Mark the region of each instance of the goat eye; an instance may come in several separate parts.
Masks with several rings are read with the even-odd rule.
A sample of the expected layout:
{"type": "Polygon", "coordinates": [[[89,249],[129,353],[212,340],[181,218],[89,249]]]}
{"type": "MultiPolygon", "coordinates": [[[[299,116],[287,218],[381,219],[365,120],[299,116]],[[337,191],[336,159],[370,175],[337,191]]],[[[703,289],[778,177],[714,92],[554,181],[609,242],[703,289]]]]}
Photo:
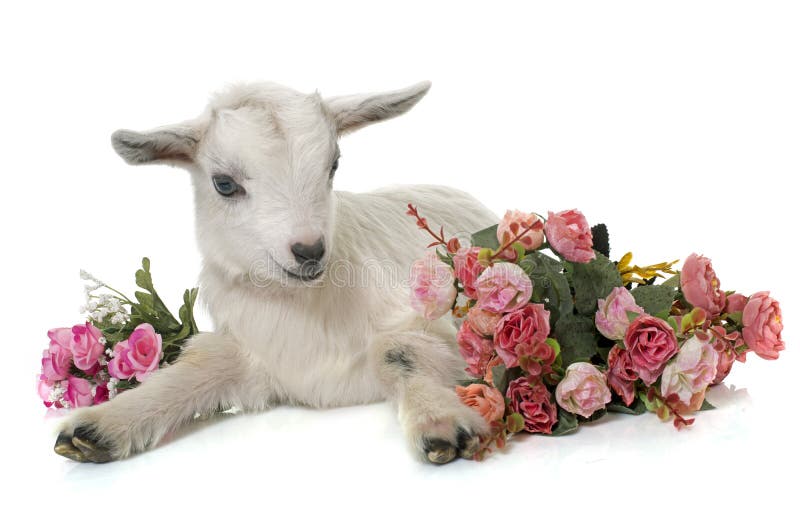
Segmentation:
{"type": "Polygon", "coordinates": [[[214,187],[219,194],[226,197],[230,197],[236,193],[242,188],[228,175],[215,175],[212,179],[214,187]]]}
{"type": "Polygon", "coordinates": [[[329,175],[329,179],[333,178],[338,168],[339,162],[339,158],[338,158],[333,162],[329,175]]]}

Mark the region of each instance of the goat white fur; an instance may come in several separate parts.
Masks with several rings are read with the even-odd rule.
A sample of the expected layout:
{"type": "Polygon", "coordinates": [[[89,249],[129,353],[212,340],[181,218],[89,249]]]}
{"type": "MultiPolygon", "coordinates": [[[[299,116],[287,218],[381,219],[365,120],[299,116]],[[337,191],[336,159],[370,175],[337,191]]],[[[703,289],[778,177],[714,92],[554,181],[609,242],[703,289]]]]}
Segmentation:
{"type": "Polygon", "coordinates": [[[407,277],[411,263],[422,255],[429,240],[404,213],[407,202],[414,202],[428,219],[452,230],[476,231],[497,221],[496,217],[472,197],[453,189],[430,186],[399,187],[363,194],[331,191],[332,177],[338,158],[339,135],[406,112],[430,89],[427,81],[398,91],[323,99],[269,83],[239,85],[215,96],[200,118],[143,133],[121,130],[111,137],[115,150],[130,164],[166,163],[186,168],[192,174],[196,204],[197,235],[205,263],[200,277],[201,297],[209,307],[216,331],[193,337],[176,364],[156,372],[140,387],[99,406],[74,410],[64,422],[55,449],[57,453],[79,461],[103,462],[125,457],[155,445],[163,436],[199,414],[232,407],[258,411],[282,403],[322,407],[367,403],[389,398],[397,401],[401,423],[415,451],[436,464],[473,455],[487,427],[478,413],[460,403],[453,389],[464,368],[455,346],[455,328],[449,320],[425,321],[409,310],[407,277]],[[293,252],[293,244],[324,243],[324,252],[309,263],[293,252]]]}

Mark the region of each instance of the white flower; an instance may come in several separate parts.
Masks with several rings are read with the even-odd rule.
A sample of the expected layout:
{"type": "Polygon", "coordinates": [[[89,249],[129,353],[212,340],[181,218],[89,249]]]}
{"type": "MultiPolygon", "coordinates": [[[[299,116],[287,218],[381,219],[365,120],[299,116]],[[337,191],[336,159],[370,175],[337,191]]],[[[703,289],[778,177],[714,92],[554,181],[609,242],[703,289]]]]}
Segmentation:
{"type": "Polygon", "coordinates": [[[108,397],[110,401],[112,399],[117,395],[117,391],[116,386],[119,380],[113,377],[111,377],[107,384],[107,386],[109,393],[108,397]]]}

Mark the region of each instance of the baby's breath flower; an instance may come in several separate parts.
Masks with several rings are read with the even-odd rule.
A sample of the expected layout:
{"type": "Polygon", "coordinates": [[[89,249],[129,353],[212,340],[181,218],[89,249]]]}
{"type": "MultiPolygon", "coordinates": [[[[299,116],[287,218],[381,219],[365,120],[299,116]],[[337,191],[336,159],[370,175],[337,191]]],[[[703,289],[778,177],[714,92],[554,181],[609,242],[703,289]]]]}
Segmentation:
{"type": "Polygon", "coordinates": [[[109,393],[108,397],[110,401],[112,399],[117,396],[117,390],[116,386],[119,380],[113,377],[111,377],[107,384],[107,386],[109,393]]]}

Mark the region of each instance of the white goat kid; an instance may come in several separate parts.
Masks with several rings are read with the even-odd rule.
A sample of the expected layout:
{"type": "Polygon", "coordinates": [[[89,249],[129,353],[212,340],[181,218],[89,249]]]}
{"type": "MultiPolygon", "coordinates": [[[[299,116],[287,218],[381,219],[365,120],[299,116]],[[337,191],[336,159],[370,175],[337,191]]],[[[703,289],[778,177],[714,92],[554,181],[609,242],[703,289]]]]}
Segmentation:
{"type": "Polygon", "coordinates": [[[217,331],[193,337],[176,363],[155,373],[136,390],[125,392],[103,405],[75,410],[65,420],[54,451],[76,461],[103,462],[123,458],[156,445],[165,435],[198,415],[232,407],[258,411],[280,403],[327,407],[374,402],[389,398],[397,401],[401,424],[414,449],[434,464],[474,455],[486,426],[480,415],[460,402],[452,388],[465,372],[455,345],[455,328],[445,319],[428,323],[409,311],[407,278],[412,261],[423,254],[427,239],[404,212],[407,202],[415,202],[428,219],[452,229],[478,230],[498,220],[474,198],[455,190],[429,186],[400,187],[363,194],[331,191],[339,160],[338,136],[407,111],[425,95],[430,85],[427,81],[399,91],[325,99],[268,83],[240,85],[214,96],[204,114],[193,120],[143,133],[121,130],[111,136],[115,151],[130,164],[164,163],[184,167],[193,175],[198,239],[204,259],[200,289],[217,331]]]}

